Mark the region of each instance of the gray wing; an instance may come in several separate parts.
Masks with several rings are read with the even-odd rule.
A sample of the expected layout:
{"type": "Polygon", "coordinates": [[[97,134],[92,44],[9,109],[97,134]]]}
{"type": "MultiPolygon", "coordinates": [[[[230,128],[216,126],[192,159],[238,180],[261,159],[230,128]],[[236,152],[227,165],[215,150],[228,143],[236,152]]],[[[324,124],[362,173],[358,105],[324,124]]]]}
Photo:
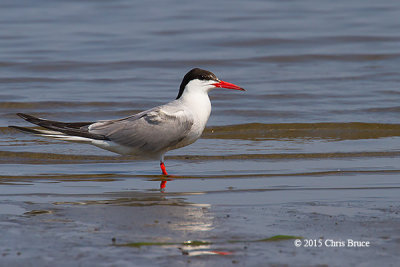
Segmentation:
{"type": "Polygon", "coordinates": [[[160,106],[120,120],[102,121],[90,125],[89,129],[89,133],[103,135],[113,142],[126,146],[139,149],[143,151],[151,151],[149,152],[163,151],[169,147],[174,146],[184,139],[186,135],[190,130],[193,124],[193,116],[182,109],[167,106],[160,106]]]}

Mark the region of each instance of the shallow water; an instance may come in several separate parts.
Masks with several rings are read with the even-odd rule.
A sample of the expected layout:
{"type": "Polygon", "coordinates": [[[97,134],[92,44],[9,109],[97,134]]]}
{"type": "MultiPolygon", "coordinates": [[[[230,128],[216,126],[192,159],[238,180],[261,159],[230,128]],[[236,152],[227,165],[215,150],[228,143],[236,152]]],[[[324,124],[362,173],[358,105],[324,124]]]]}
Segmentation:
{"type": "Polygon", "coordinates": [[[129,1],[40,1],[1,1],[0,6],[0,167],[0,265],[101,265],[129,266],[134,265],[222,265],[254,266],[262,264],[345,265],[390,265],[399,260],[400,184],[399,180],[400,96],[399,86],[400,42],[398,13],[400,9],[399,1],[304,1],[300,2],[274,1],[181,3],[177,1],[136,3],[129,1]],[[168,153],[166,159],[167,170],[172,174],[163,193],[158,190],[162,178],[157,162],[119,156],[96,148],[23,134],[7,127],[11,125],[28,126],[14,113],[23,112],[54,120],[85,121],[123,117],[175,99],[183,75],[194,66],[209,69],[220,78],[247,88],[246,92],[216,90],[210,93],[213,109],[207,128],[200,140],[190,146],[168,153]],[[254,242],[277,235],[301,236],[305,239],[338,240],[352,239],[371,242],[371,248],[296,248],[291,239],[272,242],[254,242]],[[201,246],[185,245],[188,240],[207,241],[201,246]],[[147,246],[118,246],[142,242],[153,243],[147,246]]]}

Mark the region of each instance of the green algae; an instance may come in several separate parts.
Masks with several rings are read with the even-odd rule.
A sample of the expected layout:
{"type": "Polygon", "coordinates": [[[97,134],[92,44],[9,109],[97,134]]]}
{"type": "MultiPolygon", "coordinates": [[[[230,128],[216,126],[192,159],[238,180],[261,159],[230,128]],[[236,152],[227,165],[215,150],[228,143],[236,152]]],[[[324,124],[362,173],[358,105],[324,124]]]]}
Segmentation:
{"type": "Polygon", "coordinates": [[[300,236],[282,235],[277,235],[267,238],[256,240],[253,242],[271,242],[287,240],[298,239],[302,239],[304,238],[300,236]]]}
{"type": "MultiPolygon", "coordinates": [[[[180,246],[203,246],[207,245],[220,244],[224,242],[213,243],[213,242],[194,240],[189,240],[191,241],[177,242],[135,242],[120,244],[112,244],[116,246],[133,247],[139,248],[143,246],[173,246],[171,245],[180,246]]],[[[274,242],[287,240],[298,239],[302,239],[304,238],[300,236],[284,235],[277,235],[266,238],[254,240],[230,240],[226,242],[229,243],[239,243],[260,242],[274,242]]]]}
{"type": "Polygon", "coordinates": [[[30,210],[32,211],[25,212],[24,215],[31,216],[39,215],[44,214],[51,214],[54,212],[50,210],[30,210]]]}

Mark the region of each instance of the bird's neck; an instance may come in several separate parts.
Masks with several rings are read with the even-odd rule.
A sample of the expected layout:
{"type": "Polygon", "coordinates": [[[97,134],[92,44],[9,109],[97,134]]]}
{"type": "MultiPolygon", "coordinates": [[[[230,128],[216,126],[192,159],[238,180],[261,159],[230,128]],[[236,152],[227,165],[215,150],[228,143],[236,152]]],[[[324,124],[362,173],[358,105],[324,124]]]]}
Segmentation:
{"type": "Polygon", "coordinates": [[[202,91],[198,92],[188,92],[183,94],[180,99],[185,106],[190,110],[192,111],[192,113],[196,118],[203,128],[207,122],[211,112],[211,103],[208,94],[205,92],[200,92],[202,91]]]}

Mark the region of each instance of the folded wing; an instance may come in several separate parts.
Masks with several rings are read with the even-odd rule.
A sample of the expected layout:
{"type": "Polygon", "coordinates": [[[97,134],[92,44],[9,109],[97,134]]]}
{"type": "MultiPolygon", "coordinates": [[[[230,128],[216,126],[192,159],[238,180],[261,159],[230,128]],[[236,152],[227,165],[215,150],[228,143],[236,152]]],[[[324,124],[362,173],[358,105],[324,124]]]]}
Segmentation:
{"type": "Polygon", "coordinates": [[[109,140],[123,146],[130,147],[143,151],[153,152],[166,150],[182,141],[190,130],[193,124],[193,116],[181,109],[175,109],[161,106],[149,110],[123,119],[107,121],[100,121],[89,126],[88,133],[98,136],[103,136],[109,140]]]}

